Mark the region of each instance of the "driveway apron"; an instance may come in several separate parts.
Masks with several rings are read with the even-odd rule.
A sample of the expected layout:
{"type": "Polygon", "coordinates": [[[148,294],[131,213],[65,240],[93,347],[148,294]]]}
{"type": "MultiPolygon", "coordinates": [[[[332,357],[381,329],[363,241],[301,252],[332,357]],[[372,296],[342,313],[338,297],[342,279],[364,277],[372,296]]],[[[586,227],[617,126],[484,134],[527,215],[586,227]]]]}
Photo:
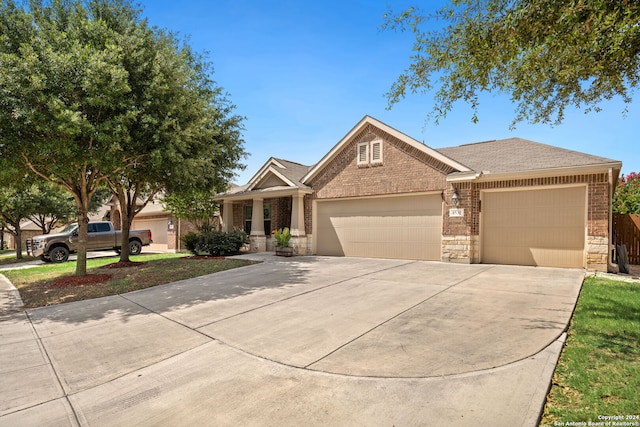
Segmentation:
{"type": "Polygon", "coordinates": [[[276,258],[269,254],[242,256],[265,261],[259,264],[112,297],[25,311],[16,304],[13,287],[0,276],[0,384],[0,425],[243,425],[536,425],[585,273],[581,270],[488,265],[465,265],[421,261],[318,257],[276,258]]]}

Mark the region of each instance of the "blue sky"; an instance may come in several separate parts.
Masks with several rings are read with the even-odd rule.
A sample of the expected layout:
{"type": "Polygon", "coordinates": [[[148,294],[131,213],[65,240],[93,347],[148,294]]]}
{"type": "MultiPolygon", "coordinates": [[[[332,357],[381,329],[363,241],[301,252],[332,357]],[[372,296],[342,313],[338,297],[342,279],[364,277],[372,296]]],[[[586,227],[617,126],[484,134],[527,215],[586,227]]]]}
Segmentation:
{"type": "Polygon", "coordinates": [[[238,172],[237,183],[244,184],[272,156],[308,165],[316,164],[364,115],[369,115],[434,148],[515,136],[578,151],[623,161],[623,173],[640,170],[640,153],[635,139],[640,129],[640,109],[637,104],[629,106],[627,116],[623,117],[624,104],[616,99],[603,105],[603,112],[587,114],[576,110],[568,111],[563,124],[558,126],[518,124],[515,130],[509,129],[515,111],[506,94],[489,94],[482,97],[478,124],[471,123],[471,109],[462,102],[438,125],[424,121],[434,102],[429,94],[411,96],[388,110],[385,94],[397,77],[409,65],[413,39],[410,34],[380,30],[388,6],[399,11],[417,2],[373,0],[278,1],[238,0],[142,0],[143,13],[152,25],[178,32],[180,37],[188,37],[190,45],[197,51],[206,52],[215,69],[214,80],[228,92],[238,114],[246,117],[244,137],[246,151],[251,155],[244,161],[248,169],[238,172]]]}

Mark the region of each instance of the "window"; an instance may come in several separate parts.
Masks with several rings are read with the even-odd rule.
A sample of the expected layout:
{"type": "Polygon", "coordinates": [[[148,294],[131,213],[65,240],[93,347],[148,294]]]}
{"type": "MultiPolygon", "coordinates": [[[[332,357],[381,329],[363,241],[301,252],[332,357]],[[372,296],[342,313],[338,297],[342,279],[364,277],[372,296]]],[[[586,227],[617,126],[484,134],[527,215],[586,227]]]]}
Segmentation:
{"type": "Polygon", "coordinates": [[[245,225],[244,230],[246,234],[250,235],[251,233],[252,212],[252,207],[251,205],[247,205],[246,207],[245,205],[245,225]]]}
{"type": "Polygon", "coordinates": [[[360,165],[364,165],[368,164],[369,160],[369,156],[368,152],[369,148],[368,143],[359,143],[357,147],[357,164],[360,165]]]}
{"type": "Polygon", "coordinates": [[[359,143],[357,146],[357,166],[363,166],[374,164],[382,164],[383,160],[383,153],[382,140],[376,140],[371,142],[359,143]]]}
{"type": "Polygon", "coordinates": [[[91,233],[105,232],[109,232],[112,230],[111,229],[108,223],[91,223],[89,224],[88,225],[88,232],[91,233]]]}
{"type": "Polygon", "coordinates": [[[265,233],[266,235],[270,235],[272,230],[271,227],[271,208],[270,204],[264,204],[263,208],[264,216],[264,227],[265,233]]]}
{"type": "MultiPolygon", "coordinates": [[[[270,236],[271,232],[271,208],[270,204],[264,204],[263,208],[264,220],[264,226],[265,234],[270,236]]],[[[252,214],[253,210],[253,206],[248,204],[245,208],[245,225],[244,230],[247,234],[251,235],[252,214]]]]}

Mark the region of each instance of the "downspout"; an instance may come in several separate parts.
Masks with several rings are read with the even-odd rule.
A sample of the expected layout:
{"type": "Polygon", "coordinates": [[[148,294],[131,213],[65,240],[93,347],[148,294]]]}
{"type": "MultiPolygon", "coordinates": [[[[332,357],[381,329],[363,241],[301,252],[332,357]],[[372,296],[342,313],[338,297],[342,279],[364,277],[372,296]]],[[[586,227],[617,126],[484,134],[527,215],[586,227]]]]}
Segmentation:
{"type": "Polygon", "coordinates": [[[613,215],[612,211],[613,189],[613,172],[611,167],[608,170],[609,191],[608,206],[608,211],[609,215],[608,222],[608,245],[609,249],[607,259],[607,269],[609,273],[614,271],[612,260],[612,253],[614,248],[613,243],[613,215]]]}

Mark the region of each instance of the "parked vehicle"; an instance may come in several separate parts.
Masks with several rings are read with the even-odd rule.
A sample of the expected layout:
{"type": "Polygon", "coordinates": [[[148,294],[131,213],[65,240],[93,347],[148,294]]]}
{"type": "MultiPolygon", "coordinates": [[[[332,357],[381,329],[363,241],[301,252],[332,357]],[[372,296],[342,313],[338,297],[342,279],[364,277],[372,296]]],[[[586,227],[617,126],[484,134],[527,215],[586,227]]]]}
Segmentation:
{"type": "MultiPolygon", "coordinates": [[[[58,233],[34,236],[26,241],[27,251],[29,255],[37,257],[46,262],[62,263],[67,261],[70,253],[76,253],[78,249],[78,224],[74,222],[58,233]]],[[[89,222],[88,228],[87,251],[114,250],[120,253],[121,247],[121,231],[114,230],[113,224],[107,220],[98,222],[89,222]]],[[[151,230],[131,230],[129,237],[129,251],[131,255],[137,255],[141,253],[143,246],[147,246],[153,243],[151,230]]]]}

